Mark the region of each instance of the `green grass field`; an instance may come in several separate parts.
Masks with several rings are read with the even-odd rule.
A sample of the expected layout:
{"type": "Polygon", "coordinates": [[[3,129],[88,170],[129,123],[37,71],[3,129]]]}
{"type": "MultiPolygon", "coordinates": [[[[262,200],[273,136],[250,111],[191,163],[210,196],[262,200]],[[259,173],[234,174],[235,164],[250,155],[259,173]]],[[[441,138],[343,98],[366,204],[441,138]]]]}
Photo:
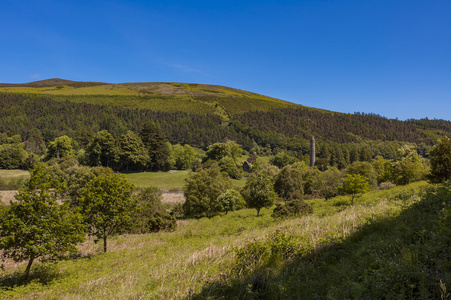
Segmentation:
{"type": "MultiPolygon", "coordinates": [[[[128,173],[123,174],[127,180],[133,184],[138,187],[144,187],[155,186],[162,190],[182,190],[185,183],[185,180],[189,175],[191,171],[185,170],[177,171],[173,170],[168,172],[150,172],[128,173]]],[[[246,180],[244,178],[237,180],[232,180],[234,187],[239,188],[243,188],[246,180]]]]}
{"type": "Polygon", "coordinates": [[[181,171],[159,172],[150,172],[128,173],[123,174],[128,181],[138,187],[146,187],[155,186],[163,190],[182,190],[185,182],[185,178],[187,178],[190,171],[186,170],[181,171]]]}
{"type": "MultiPolygon", "coordinates": [[[[87,240],[80,248],[81,256],[77,259],[69,259],[53,263],[37,263],[33,266],[30,283],[24,284],[19,280],[26,264],[16,264],[10,261],[4,261],[4,270],[0,274],[0,298],[43,299],[259,299],[295,298],[300,299],[326,299],[328,295],[337,299],[357,299],[357,295],[364,295],[369,299],[378,299],[384,292],[379,285],[373,289],[380,293],[371,298],[372,290],[363,289],[373,284],[362,279],[377,279],[387,291],[405,292],[395,286],[405,278],[407,286],[422,291],[421,282],[413,279],[424,275],[409,275],[418,264],[420,248],[403,245],[412,239],[406,233],[422,232],[420,224],[427,222],[432,218],[420,218],[417,206],[420,200],[418,193],[427,183],[417,183],[406,187],[399,187],[386,191],[377,191],[366,194],[353,206],[346,205],[350,197],[342,197],[326,202],[322,200],[310,200],[318,212],[306,217],[284,220],[275,220],[271,218],[272,209],[263,209],[259,218],[255,217],[256,210],[246,209],[223,216],[209,218],[179,220],[177,231],[137,235],[121,235],[109,240],[109,253],[101,254],[102,244],[87,240]],[[389,259],[390,254],[402,269],[398,270],[389,259]],[[378,277],[378,270],[383,271],[387,279],[378,277]],[[243,252],[257,256],[242,257],[243,252]],[[403,276],[399,279],[394,279],[399,272],[403,276]],[[335,211],[338,202],[341,210],[335,211]],[[333,213],[323,213],[331,208],[333,213]]],[[[438,282],[432,282],[436,292],[440,295],[438,282]]],[[[451,283],[449,279],[444,278],[444,283],[449,288],[451,283]]]]}

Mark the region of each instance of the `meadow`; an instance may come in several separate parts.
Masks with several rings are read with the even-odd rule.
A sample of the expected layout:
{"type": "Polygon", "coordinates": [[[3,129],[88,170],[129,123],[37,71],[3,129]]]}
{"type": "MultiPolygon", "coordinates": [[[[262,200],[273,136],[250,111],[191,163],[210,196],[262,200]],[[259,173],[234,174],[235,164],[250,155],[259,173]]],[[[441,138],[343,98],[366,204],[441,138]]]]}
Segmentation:
{"type": "MultiPolygon", "coordinates": [[[[166,191],[177,190],[182,190],[185,184],[185,180],[189,175],[191,171],[187,170],[172,170],[168,172],[148,172],[126,173],[122,173],[128,181],[138,187],[146,187],[155,186],[162,190],[166,191]]],[[[233,186],[237,188],[242,188],[245,183],[245,179],[243,178],[241,179],[232,179],[233,186]]]]}
{"type": "MultiPolygon", "coordinates": [[[[304,299],[347,298],[370,297],[371,279],[378,279],[384,285],[373,289],[381,295],[391,288],[390,283],[401,284],[401,279],[393,280],[394,276],[400,274],[405,277],[412,289],[404,294],[426,292],[425,284],[433,284],[437,296],[443,289],[438,282],[420,283],[424,279],[431,279],[415,273],[421,260],[421,247],[406,246],[409,238],[415,243],[418,236],[436,213],[435,209],[424,210],[422,191],[431,185],[424,182],[419,182],[407,186],[367,193],[350,206],[350,198],[345,196],[326,201],[321,199],[309,200],[314,209],[314,215],[284,220],[275,220],[271,217],[272,209],[263,209],[260,217],[256,217],[256,210],[246,209],[212,218],[180,219],[176,231],[137,235],[119,235],[110,240],[108,253],[101,253],[102,244],[89,240],[82,245],[78,256],[55,262],[42,262],[33,266],[30,283],[24,285],[20,278],[26,265],[5,261],[0,276],[0,298],[87,299],[254,299],[297,298],[304,299]],[[383,264],[391,259],[397,262],[391,265],[383,264]]],[[[442,281],[449,288],[451,284],[449,274],[442,281]]]]}

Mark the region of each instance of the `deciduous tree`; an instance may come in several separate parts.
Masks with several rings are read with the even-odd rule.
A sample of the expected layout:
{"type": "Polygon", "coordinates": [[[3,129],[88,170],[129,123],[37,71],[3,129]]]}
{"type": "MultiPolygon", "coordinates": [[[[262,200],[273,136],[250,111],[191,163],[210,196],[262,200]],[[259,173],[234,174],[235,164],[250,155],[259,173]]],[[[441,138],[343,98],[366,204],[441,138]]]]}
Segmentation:
{"type": "Polygon", "coordinates": [[[30,172],[30,178],[16,196],[17,202],[11,202],[9,207],[4,210],[0,219],[0,247],[3,251],[4,256],[12,258],[16,261],[29,260],[23,278],[27,279],[33,262],[40,257],[47,255],[57,257],[66,252],[77,252],[76,245],[84,240],[85,228],[82,224],[82,216],[76,211],[70,210],[68,204],[58,204],[61,189],[61,184],[50,177],[48,169],[41,165],[36,165],[30,172]]]}
{"type": "Polygon", "coordinates": [[[220,212],[214,202],[224,192],[231,188],[231,180],[225,173],[221,173],[217,163],[208,169],[201,169],[200,171],[193,173],[186,179],[186,183],[184,187],[184,192],[186,201],[183,205],[183,208],[186,215],[191,216],[212,216],[220,212]]]}
{"type": "Polygon", "coordinates": [[[103,130],[96,133],[93,139],[89,144],[86,150],[85,156],[87,161],[90,166],[100,166],[109,167],[114,164],[118,157],[118,150],[116,146],[115,140],[111,134],[107,130],[103,130]]]}
{"type": "Polygon", "coordinates": [[[340,185],[342,176],[340,171],[337,168],[333,167],[323,172],[318,173],[317,175],[312,178],[312,188],[320,193],[327,200],[334,196],[338,193],[338,188],[340,185]]]}
{"type": "Polygon", "coordinates": [[[286,201],[287,200],[291,199],[293,194],[303,195],[303,171],[299,169],[293,168],[290,166],[286,166],[275,176],[274,188],[278,195],[286,201]]]}
{"type": "Polygon", "coordinates": [[[369,191],[368,178],[359,174],[347,174],[345,179],[343,181],[343,185],[338,188],[338,191],[343,194],[346,194],[351,195],[351,205],[353,205],[354,200],[357,195],[360,194],[364,193],[369,191]]]}
{"type": "Polygon", "coordinates": [[[133,222],[133,217],[136,211],[137,205],[137,200],[131,197],[134,190],[133,185],[128,182],[121,174],[114,173],[112,174],[104,174],[94,178],[86,185],[82,194],[78,201],[83,215],[85,223],[88,227],[88,233],[95,236],[99,239],[103,239],[104,245],[104,252],[107,252],[107,237],[113,234],[129,228],[133,222]]]}
{"type": "Polygon", "coordinates": [[[118,143],[119,149],[119,159],[122,169],[127,171],[132,170],[143,170],[148,162],[149,158],[148,152],[145,147],[140,137],[132,131],[128,131],[128,132],[120,137],[118,143]]]}
{"type": "Polygon", "coordinates": [[[71,156],[75,156],[75,152],[72,146],[72,139],[65,135],[62,136],[58,137],[53,140],[55,141],[50,142],[48,146],[46,158],[47,160],[53,158],[61,158],[71,156]]]}
{"type": "Polygon", "coordinates": [[[255,208],[257,211],[257,218],[259,215],[260,211],[263,207],[267,208],[271,207],[274,203],[277,196],[276,192],[274,190],[273,183],[270,177],[262,172],[251,174],[248,178],[242,193],[245,200],[249,208],[255,208]]]}

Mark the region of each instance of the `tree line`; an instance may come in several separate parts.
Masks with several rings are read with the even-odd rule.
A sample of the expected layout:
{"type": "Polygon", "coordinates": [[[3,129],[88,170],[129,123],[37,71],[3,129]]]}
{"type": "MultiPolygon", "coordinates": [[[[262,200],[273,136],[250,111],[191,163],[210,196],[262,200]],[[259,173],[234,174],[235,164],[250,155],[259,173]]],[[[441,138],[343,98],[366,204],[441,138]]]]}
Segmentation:
{"type": "MultiPolygon", "coordinates": [[[[184,215],[193,217],[212,216],[246,207],[256,209],[258,216],[262,208],[272,206],[278,201],[273,213],[274,218],[292,217],[312,213],[312,208],[303,200],[309,195],[323,196],[328,199],[338,194],[351,194],[351,205],[359,194],[375,188],[383,189],[427,178],[437,182],[442,182],[451,179],[451,140],[444,136],[430,152],[431,168],[429,173],[426,159],[420,157],[412,146],[406,145],[398,149],[398,156],[390,161],[378,156],[370,162],[355,162],[342,171],[334,167],[321,171],[315,167],[307,167],[304,162],[289,158],[277,162],[275,156],[269,163],[256,159],[244,187],[239,191],[232,188],[228,161],[236,162],[243,151],[236,142],[216,143],[209,146],[205,156],[198,169],[187,178],[184,190],[186,201],[181,207],[175,207],[170,214],[162,206],[159,191],[154,188],[137,190],[121,175],[113,172],[110,168],[99,166],[92,167],[82,166],[72,154],[71,149],[61,146],[70,139],[65,137],[52,145],[53,153],[61,156],[48,161],[47,165],[37,164],[30,170],[30,178],[16,196],[16,202],[11,202],[9,206],[0,208],[0,246],[4,256],[19,261],[29,261],[23,276],[27,279],[33,262],[42,256],[61,257],[66,253],[76,251],[76,246],[89,234],[103,241],[103,251],[107,252],[107,238],[112,234],[124,232],[149,232],[161,230],[173,230],[175,226],[175,214],[181,209],[184,215]]],[[[152,123],[144,127],[140,134],[145,137],[146,127],[151,133],[154,128],[152,123]]]]}
{"type": "MultiPolygon", "coordinates": [[[[28,152],[34,152],[43,142],[47,145],[59,136],[66,135],[73,140],[75,150],[86,147],[98,131],[106,130],[116,139],[129,131],[138,132],[144,123],[151,119],[171,144],[188,144],[194,147],[206,149],[208,145],[229,140],[237,141],[245,151],[276,154],[281,150],[287,150],[299,158],[308,156],[310,136],[314,135],[317,141],[318,155],[318,165],[344,167],[357,160],[369,160],[378,155],[391,160],[396,154],[396,150],[406,142],[416,144],[418,153],[425,157],[438,137],[451,134],[451,122],[442,120],[430,120],[426,119],[401,121],[388,119],[374,114],[348,114],[334,113],[302,107],[291,109],[273,107],[266,111],[250,111],[239,114],[240,99],[227,99],[229,103],[236,100],[234,113],[229,116],[230,122],[224,123],[221,117],[209,111],[204,112],[198,111],[189,113],[178,111],[153,111],[148,109],[130,108],[109,103],[101,104],[89,104],[82,102],[84,96],[79,96],[78,102],[64,101],[61,95],[57,100],[48,95],[0,93],[0,132],[7,133],[8,137],[20,134],[28,152]]],[[[114,96],[123,100],[119,103],[126,103],[126,96],[114,96]]]]}

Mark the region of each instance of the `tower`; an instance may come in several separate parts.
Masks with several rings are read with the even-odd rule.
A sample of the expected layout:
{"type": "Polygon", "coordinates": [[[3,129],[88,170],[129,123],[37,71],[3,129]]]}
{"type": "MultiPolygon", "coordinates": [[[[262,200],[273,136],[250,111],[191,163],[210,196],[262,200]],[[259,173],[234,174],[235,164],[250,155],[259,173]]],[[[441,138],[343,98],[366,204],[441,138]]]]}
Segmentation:
{"type": "Polygon", "coordinates": [[[314,136],[311,137],[310,150],[310,167],[314,166],[315,162],[315,141],[314,136]]]}

